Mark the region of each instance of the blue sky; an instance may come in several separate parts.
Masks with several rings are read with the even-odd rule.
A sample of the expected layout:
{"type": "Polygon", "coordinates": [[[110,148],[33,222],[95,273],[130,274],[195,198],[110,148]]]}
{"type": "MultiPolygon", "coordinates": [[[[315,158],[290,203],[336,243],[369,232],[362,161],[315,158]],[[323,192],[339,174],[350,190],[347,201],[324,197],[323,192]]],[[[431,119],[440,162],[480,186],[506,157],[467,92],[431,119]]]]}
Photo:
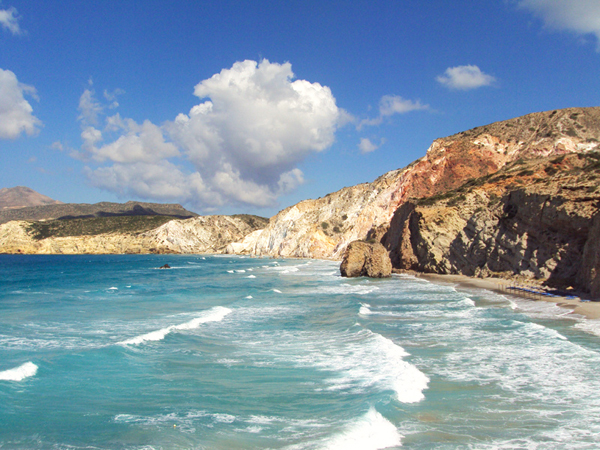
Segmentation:
{"type": "Polygon", "coordinates": [[[135,200],[181,203],[199,213],[252,213],[268,216],[303,199],[320,197],[345,186],[371,181],[424,155],[432,140],[477,126],[538,111],[600,105],[600,0],[376,1],[321,1],[185,2],[104,0],[100,2],[1,0],[0,9],[0,188],[25,185],[60,201],[84,203],[135,200]]]}

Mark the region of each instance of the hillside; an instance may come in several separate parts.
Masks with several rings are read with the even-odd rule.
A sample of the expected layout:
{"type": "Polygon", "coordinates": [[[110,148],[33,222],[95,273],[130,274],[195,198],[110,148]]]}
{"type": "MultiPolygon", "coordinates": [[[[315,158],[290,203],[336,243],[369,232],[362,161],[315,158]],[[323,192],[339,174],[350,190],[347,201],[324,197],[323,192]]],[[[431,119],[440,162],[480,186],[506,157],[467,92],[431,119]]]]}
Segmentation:
{"type": "Polygon", "coordinates": [[[427,151],[426,155],[405,168],[388,172],[373,182],[345,188],[319,199],[303,201],[282,211],[271,219],[269,225],[259,237],[254,248],[254,254],[262,255],[331,258],[340,259],[347,245],[353,240],[366,238],[369,233],[381,236],[385,231],[398,207],[413,198],[430,197],[459,187],[469,180],[495,173],[507,164],[522,159],[591,151],[598,148],[600,137],[600,108],[570,108],[562,110],[531,114],[526,116],[477,128],[445,138],[435,140],[427,151]]]}
{"type": "Polygon", "coordinates": [[[0,211],[10,209],[48,205],[61,204],[61,202],[41,194],[27,187],[21,186],[10,188],[0,188],[0,211]]]}
{"type": "Polygon", "coordinates": [[[165,216],[121,216],[45,221],[47,222],[13,221],[0,225],[0,253],[19,254],[129,254],[162,253],[223,253],[227,245],[265,226],[267,219],[248,215],[235,216],[199,216],[183,220],[165,216]]]}
{"type": "Polygon", "coordinates": [[[17,209],[10,209],[0,210],[0,224],[8,222],[12,220],[31,221],[60,219],[104,217],[119,216],[153,216],[158,215],[184,219],[197,216],[197,214],[187,210],[178,204],[166,204],[139,202],[130,201],[123,204],[119,203],[103,202],[92,204],[75,204],[71,203],[25,207],[17,209]]]}
{"type": "Polygon", "coordinates": [[[600,269],[598,265],[598,203],[600,199],[597,157],[600,138],[600,108],[575,108],[537,113],[476,128],[434,141],[425,156],[405,168],[389,172],[373,182],[346,188],[316,200],[306,200],[282,211],[271,219],[268,226],[247,246],[254,255],[309,257],[340,259],[349,243],[358,239],[375,239],[385,244],[397,269],[411,268],[431,272],[486,276],[495,275],[524,277],[564,286],[569,285],[600,294],[600,289],[594,288],[600,269]],[[461,231],[465,237],[463,241],[457,240],[461,231]]]}

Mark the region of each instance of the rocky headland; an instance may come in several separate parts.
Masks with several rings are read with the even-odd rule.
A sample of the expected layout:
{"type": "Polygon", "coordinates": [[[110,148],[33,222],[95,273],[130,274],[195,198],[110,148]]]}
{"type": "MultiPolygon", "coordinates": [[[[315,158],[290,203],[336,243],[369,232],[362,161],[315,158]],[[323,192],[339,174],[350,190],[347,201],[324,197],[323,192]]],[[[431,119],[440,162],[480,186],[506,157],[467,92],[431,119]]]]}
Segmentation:
{"type": "Polygon", "coordinates": [[[574,288],[600,297],[600,108],[570,108],[533,114],[476,128],[434,141],[423,157],[406,167],[386,173],[374,181],[342,189],[315,200],[306,200],[285,209],[267,221],[253,216],[211,216],[183,219],[162,215],[165,223],[124,233],[120,230],[90,234],[72,232],[68,237],[55,231],[40,232],[40,222],[14,221],[0,225],[0,253],[123,253],[152,252],[249,254],[257,256],[319,258],[340,260],[351,242],[364,241],[379,243],[387,250],[395,270],[412,270],[429,273],[520,279],[563,288],[574,288]]]}

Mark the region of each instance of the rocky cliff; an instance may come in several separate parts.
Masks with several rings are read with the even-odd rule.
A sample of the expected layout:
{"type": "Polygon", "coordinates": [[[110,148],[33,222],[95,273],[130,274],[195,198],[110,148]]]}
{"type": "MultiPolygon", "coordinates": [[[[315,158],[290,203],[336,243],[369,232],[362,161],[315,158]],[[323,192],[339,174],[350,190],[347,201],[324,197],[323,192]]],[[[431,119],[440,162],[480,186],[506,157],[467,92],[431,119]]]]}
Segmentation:
{"type": "Polygon", "coordinates": [[[388,248],[395,267],[440,273],[456,273],[481,276],[500,274],[547,280],[557,285],[573,285],[588,289],[597,281],[599,249],[597,231],[599,219],[593,220],[598,214],[598,155],[600,136],[600,108],[571,108],[533,114],[477,128],[434,141],[424,157],[405,168],[387,173],[373,182],[346,188],[316,200],[306,200],[282,211],[271,219],[267,227],[245,246],[255,255],[340,259],[350,241],[369,238],[379,240],[388,248]]]}
{"type": "Polygon", "coordinates": [[[116,230],[106,231],[106,219],[69,219],[70,226],[64,226],[63,221],[43,222],[13,221],[0,225],[0,253],[23,254],[110,254],[133,253],[223,253],[230,242],[239,240],[248,234],[265,226],[266,219],[254,216],[238,215],[240,216],[201,216],[184,220],[167,218],[166,223],[155,225],[155,217],[137,217],[135,224],[127,227],[124,221],[129,222],[131,218],[127,216],[119,217],[116,230]],[[101,224],[90,223],[95,221],[101,224]]]}
{"type": "Polygon", "coordinates": [[[600,137],[600,108],[572,108],[533,114],[477,128],[448,137],[435,140],[427,151],[426,155],[405,168],[388,172],[373,182],[345,188],[316,200],[306,200],[284,210],[272,218],[267,227],[256,242],[255,254],[259,255],[340,258],[349,242],[366,237],[368,233],[380,233],[377,228],[386,228],[398,207],[413,198],[429,197],[457,188],[469,180],[492,174],[511,162],[522,159],[591,151],[598,148],[600,137]]]}
{"type": "Polygon", "coordinates": [[[593,268],[597,267],[598,241],[597,219],[600,200],[600,152],[590,152],[515,161],[492,175],[471,180],[457,189],[432,197],[408,201],[397,210],[382,241],[388,250],[396,268],[446,274],[462,274],[472,276],[517,276],[529,279],[545,280],[551,286],[565,288],[589,289],[596,276],[593,268]],[[584,254],[591,261],[584,263],[584,254]]]}

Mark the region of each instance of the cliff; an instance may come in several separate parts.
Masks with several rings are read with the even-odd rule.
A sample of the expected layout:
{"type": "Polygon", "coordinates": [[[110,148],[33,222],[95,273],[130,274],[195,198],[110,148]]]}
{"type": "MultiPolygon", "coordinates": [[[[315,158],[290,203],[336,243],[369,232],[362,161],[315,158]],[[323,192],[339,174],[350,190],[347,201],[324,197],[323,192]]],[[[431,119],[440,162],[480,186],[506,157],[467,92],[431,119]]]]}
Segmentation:
{"type": "Polygon", "coordinates": [[[256,242],[255,255],[339,258],[350,241],[366,238],[369,232],[378,236],[382,234],[381,226],[386,229],[398,207],[413,198],[429,197],[455,189],[469,180],[492,174],[513,161],[561,154],[587,152],[597,149],[600,136],[600,108],[572,108],[533,114],[477,128],[448,137],[435,140],[427,151],[426,155],[405,168],[388,172],[373,182],[345,188],[316,200],[306,200],[284,210],[272,218],[267,227],[256,242]]]}
{"type": "Polygon", "coordinates": [[[572,286],[588,290],[598,285],[598,226],[598,155],[600,136],[600,108],[571,108],[533,114],[477,128],[433,141],[425,156],[405,168],[389,172],[373,182],[342,189],[317,200],[306,200],[282,211],[271,219],[267,227],[244,246],[253,254],[260,255],[340,259],[349,243],[355,240],[374,239],[382,242],[389,251],[395,268],[481,276],[500,275],[542,280],[557,286],[572,286]]]}
{"type": "Polygon", "coordinates": [[[493,175],[472,180],[455,190],[425,199],[414,199],[403,204],[396,212],[382,240],[396,268],[434,273],[479,276],[519,277],[524,279],[545,281],[547,285],[559,288],[573,288],[598,293],[591,285],[597,283],[599,239],[597,219],[600,200],[600,152],[591,152],[515,161],[493,175]]]}
{"type": "Polygon", "coordinates": [[[21,254],[111,254],[134,253],[222,253],[230,242],[239,240],[256,229],[264,226],[266,219],[254,216],[238,215],[240,216],[201,216],[183,220],[162,216],[139,217],[121,216],[109,218],[96,218],[61,220],[46,222],[13,221],[0,225],[0,253],[21,254]]]}

